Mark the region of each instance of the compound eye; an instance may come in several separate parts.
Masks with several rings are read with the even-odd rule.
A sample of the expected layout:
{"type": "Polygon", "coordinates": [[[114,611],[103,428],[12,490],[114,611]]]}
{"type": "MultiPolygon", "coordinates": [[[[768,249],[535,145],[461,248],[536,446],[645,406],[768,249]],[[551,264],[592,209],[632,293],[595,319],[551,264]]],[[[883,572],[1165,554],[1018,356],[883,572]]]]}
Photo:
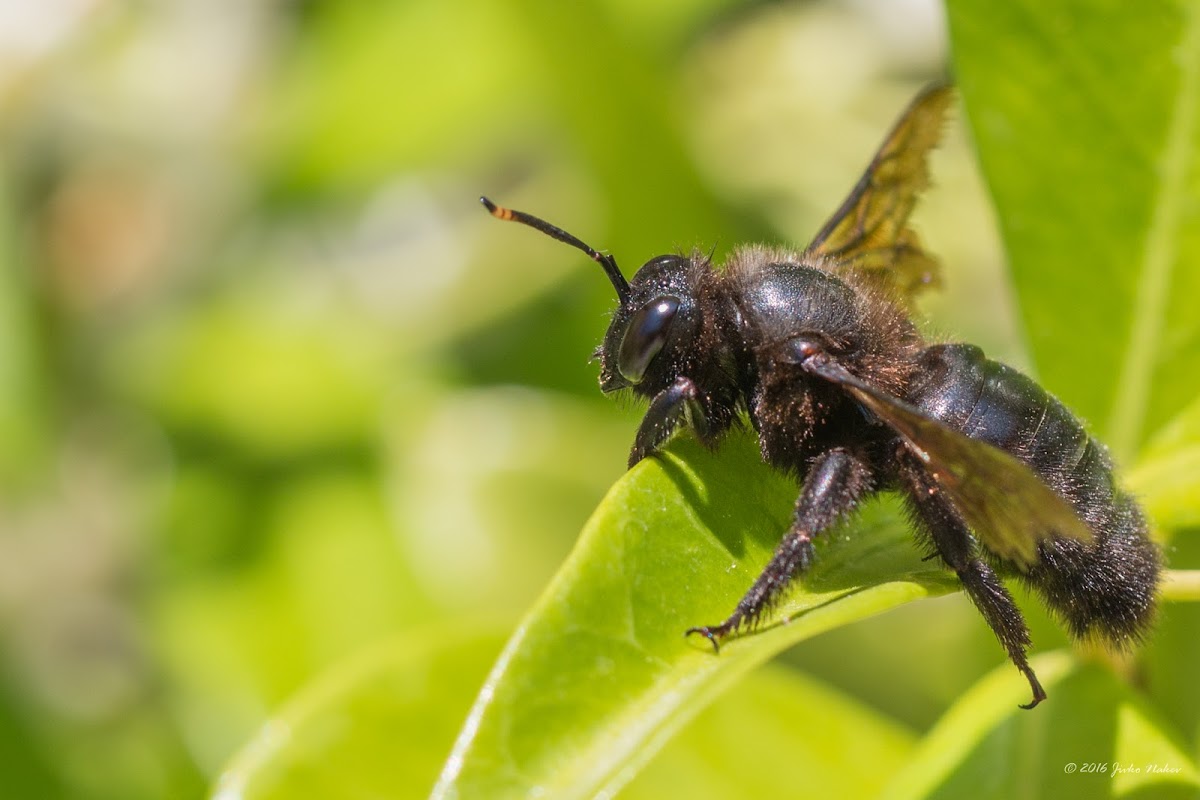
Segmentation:
{"type": "Polygon", "coordinates": [[[681,301],[673,297],[659,297],[636,312],[628,324],[618,352],[617,367],[622,376],[632,384],[640,382],[649,364],[665,344],[668,329],[678,310],[681,301]]]}

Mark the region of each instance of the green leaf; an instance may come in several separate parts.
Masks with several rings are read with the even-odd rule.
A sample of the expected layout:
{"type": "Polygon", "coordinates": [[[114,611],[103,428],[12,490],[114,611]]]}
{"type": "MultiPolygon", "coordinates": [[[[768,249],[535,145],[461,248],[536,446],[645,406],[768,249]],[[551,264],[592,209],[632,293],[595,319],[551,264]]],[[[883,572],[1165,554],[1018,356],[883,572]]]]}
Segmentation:
{"type": "Polygon", "coordinates": [[[874,798],[908,758],[914,745],[912,734],[858,702],[792,670],[767,666],[749,676],[685,726],[619,795],[622,800],[658,800],[665,797],[722,800],[734,797],[787,797],[795,800],[835,798],[874,798]],[[764,769],[764,765],[786,765],[782,768],[764,769]]]}
{"type": "Polygon", "coordinates": [[[727,616],[764,565],[788,523],[796,489],[791,481],[764,466],[748,436],[729,441],[717,456],[686,440],[658,459],[649,459],[617,483],[589,522],[575,550],[509,642],[483,688],[443,773],[436,797],[523,796],[536,789],[559,797],[587,797],[619,788],[683,724],[741,675],[790,644],[920,597],[942,594],[957,586],[948,574],[923,561],[893,507],[875,503],[820,544],[817,564],[775,617],[791,621],[727,643],[717,656],[702,642],[684,640],[683,631],[693,625],[715,623],[727,616]]]}
{"type": "Polygon", "coordinates": [[[432,785],[458,725],[501,642],[497,637],[461,632],[433,631],[423,638],[411,635],[376,647],[331,670],[288,703],[237,756],[218,781],[213,800],[260,800],[310,798],[331,799],[425,796],[432,785]]]}
{"type": "MultiPolygon", "coordinates": [[[[1139,666],[1139,677],[1144,681],[1147,693],[1165,715],[1191,742],[1193,755],[1200,755],[1200,693],[1197,689],[1196,668],[1200,661],[1200,602],[1179,602],[1166,606],[1139,666]]],[[[1200,565],[1200,536],[1178,536],[1169,546],[1169,557],[1173,563],[1191,566],[1200,565]]]]}
{"type": "Polygon", "coordinates": [[[980,158],[996,206],[1035,363],[1045,384],[1099,430],[1120,461],[1129,463],[1145,438],[1178,412],[1200,392],[1200,316],[1194,312],[1200,286],[1200,180],[1196,157],[1200,142],[1200,6],[1193,0],[1154,0],[1142,3],[1084,0],[1055,3],[952,0],[948,4],[955,67],[980,158]]]}
{"type": "Polygon", "coordinates": [[[1168,530],[1200,526],[1200,401],[1196,401],[1158,432],[1146,447],[1138,464],[1129,477],[1130,485],[1157,523],[1168,530]]]}
{"type": "Polygon", "coordinates": [[[1103,666],[1079,664],[1061,651],[1033,659],[1033,664],[1051,698],[1032,713],[1016,707],[1025,697],[1018,688],[1009,687],[1014,669],[1006,663],[966,694],[924,739],[909,764],[883,795],[888,800],[915,798],[1082,798],[1123,797],[1194,798],[1200,785],[1200,776],[1186,749],[1175,742],[1154,710],[1103,666]]]}
{"type": "MultiPolygon", "coordinates": [[[[231,764],[218,783],[216,800],[257,800],[317,798],[324,800],[359,800],[426,796],[452,743],[457,726],[503,641],[490,634],[434,630],[421,635],[399,638],[369,649],[324,675],[288,703],[231,764]],[[395,753],[403,753],[403,768],[397,768],[395,753]]],[[[758,671],[692,721],[621,795],[629,800],[677,795],[700,800],[746,794],[807,798],[875,796],[888,776],[898,770],[913,748],[913,734],[888,719],[817,682],[780,668],[758,671]],[[789,770],[761,770],[762,759],[788,761],[789,770]],[[873,769],[855,769],[864,759],[873,769]]]]}

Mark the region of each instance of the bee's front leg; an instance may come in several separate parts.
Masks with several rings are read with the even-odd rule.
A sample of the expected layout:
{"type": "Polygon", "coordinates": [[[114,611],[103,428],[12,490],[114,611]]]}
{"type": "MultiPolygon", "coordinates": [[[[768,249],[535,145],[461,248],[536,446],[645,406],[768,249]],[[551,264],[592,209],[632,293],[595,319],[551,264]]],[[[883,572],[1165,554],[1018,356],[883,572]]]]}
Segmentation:
{"type": "Polygon", "coordinates": [[[826,530],[857,505],[873,488],[872,471],[866,459],[859,454],[844,448],[835,448],[821,455],[812,464],[796,504],[792,526],[780,544],[771,560],[728,618],[718,625],[690,628],[686,634],[700,634],[718,650],[720,641],[745,626],[752,625],[776,604],[793,579],[804,572],[811,563],[814,537],[826,530]]]}
{"type": "Polygon", "coordinates": [[[630,468],[646,457],[658,451],[680,425],[687,423],[703,441],[708,435],[708,423],[695,384],[687,377],[679,376],[674,383],[655,397],[645,415],[637,433],[628,464],[630,468]]]}

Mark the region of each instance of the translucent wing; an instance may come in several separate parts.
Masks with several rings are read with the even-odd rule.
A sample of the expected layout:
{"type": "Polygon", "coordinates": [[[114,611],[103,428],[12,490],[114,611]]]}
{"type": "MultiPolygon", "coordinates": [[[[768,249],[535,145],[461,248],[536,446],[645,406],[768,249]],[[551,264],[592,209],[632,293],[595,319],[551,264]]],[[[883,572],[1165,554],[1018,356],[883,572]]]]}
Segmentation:
{"type": "Polygon", "coordinates": [[[1037,546],[1040,541],[1055,537],[1070,537],[1089,544],[1095,536],[1067,501],[1045,484],[1029,467],[1011,455],[987,443],[969,437],[929,417],[912,406],[856,378],[835,362],[813,360],[806,362],[805,367],[825,379],[841,384],[857,398],[862,404],[901,435],[908,447],[923,463],[983,545],[995,555],[1025,570],[1038,563],[1037,546]]]}
{"type": "Polygon", "coordinates": [[[938,281],[937,261],[922,250],[915,233],[905,226],[919,194],[929,183],[927,155],[939,140],[944,116],[953,98],[953,89],[947,85],[934,85],[924,90],[912,103],[896,124],[851,193],[810,244],[805,254],[831,259],[839,268],[856,269],[883,282],[909,298],[918,291],[938,281]]]}

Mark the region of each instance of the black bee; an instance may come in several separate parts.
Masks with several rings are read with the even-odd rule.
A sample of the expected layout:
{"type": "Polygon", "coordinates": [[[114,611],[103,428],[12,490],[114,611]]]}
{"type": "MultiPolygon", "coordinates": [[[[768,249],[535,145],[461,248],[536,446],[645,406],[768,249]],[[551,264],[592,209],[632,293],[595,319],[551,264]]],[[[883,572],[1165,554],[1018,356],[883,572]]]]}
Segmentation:
{"type": "Polygon", "coordinates": [[[1047,697],[1026,659],[1029,628],[996,572],[1013,573],[1039,594],[1076,639],[1093,636],[1120,649],[1144,637],[1154,616],[1161,561],[1139,507],[1116,483],[1108,454],[1065,407],[1036,383],[969,344],[929,344],[906,313],[913,293],[935,282],[937,267],[906,223],[918,195],[928,184],[927,154],[936,143],[953,90],[935,85],[918,96],[898,122],[851,193],[803,253],[758,246],[741,247],[718,269],[704,255],[661,255],[650,260],[627,282],[614,259],[538,218],[481,201],[495,217],[521,222],[584,251],[604,268],[620,300],[599,352],[602,391],[628,390],[651,400],[628,459],[630,466],[655,453],[679,427],[687,427],[710,448],[745,414],[755,428],[765,462],[802,478],[792,524],[766,568],[724,622],[690,629],[717,646],[721,640],[757,622],[813,560],[813,540],[874,492],[896,490],[904,497],[920,541],[958,575],[965,590],[1033,690],[1030,709],[1047,697]]]}

